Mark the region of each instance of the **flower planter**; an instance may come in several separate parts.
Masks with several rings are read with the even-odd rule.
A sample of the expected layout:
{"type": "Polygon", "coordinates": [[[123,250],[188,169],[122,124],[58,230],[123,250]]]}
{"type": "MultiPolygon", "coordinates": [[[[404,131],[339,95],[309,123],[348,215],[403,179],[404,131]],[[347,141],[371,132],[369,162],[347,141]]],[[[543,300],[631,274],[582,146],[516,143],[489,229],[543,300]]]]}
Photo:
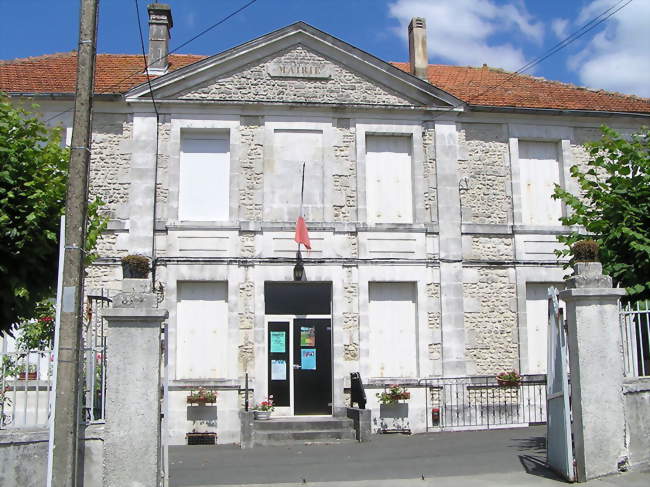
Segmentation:
{"type": "Polygon", "coordinates": [[[409,410],[408,403],[402,403],[397,402],[389,404],[380,404],[379,433],[403,433],[410,434],[409,410]]]}
{"type": "Polygon", "coordinates": [[[214,401],[204,400],[192,400],[188,399],[187,403],[191,405],[205,406],[209,404],[210,405],[212,405],[216,403],[214,401]]]}
{"type": "Polygon", "coordinates": [[[261,411],[255,410],[254,412],[254,416],[255,420],[269,420],[271,415],[271,411],[261,411]]]}
{"type": "Polygon", "coordinates": [[[521,381],[511,381],[499,379],[497,379],[498,385],[502,387],[520,387],[521,385],[521,381]]]}
{"type": "Polygon", "coordinates": [[[18,380],[37,380],[38,376],[37,372],[21,372],[17,375],[18,380]]]}
{"type": "Polygon", "coordinates": [[[196,432],[186,433],[187,445],[216,445],[217,433],[209,432],[204,432],[200,433],[196,432]]]}

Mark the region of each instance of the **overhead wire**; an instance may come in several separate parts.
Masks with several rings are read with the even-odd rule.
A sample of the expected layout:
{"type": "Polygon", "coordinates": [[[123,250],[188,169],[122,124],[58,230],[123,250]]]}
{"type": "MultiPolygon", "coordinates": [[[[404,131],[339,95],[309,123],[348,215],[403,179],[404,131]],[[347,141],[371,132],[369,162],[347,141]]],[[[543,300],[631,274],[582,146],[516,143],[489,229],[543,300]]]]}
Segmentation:
{"type": "Polygon", "coordinates": [[[569,45],[585,35],[590,31],[607,20],[622,9],[631,3],[634,0],[620,0],[618,3],[605,10],[596,16],[549,49],[541,55],[525,64],[510,74],[499,83],[491,86],[456,105],[452,106],[432,118],[434,119],[438,118],[448,112],[456,109],[465,104],[471,104],[471,101],[484,95],[502,86],[510,80],[537,65],[546,59],[569,45]]]}
{"type": "MultiPolygon", "coordinates": [[[[510,80],[537,65],[582,37],[634,1],[635,0],[620,0],[619,2],[608,8],[584,24],[578,29],[546,51],[541,55],[525,64],[507,76],[499,83],[491,86],[467,99],[440,112],[429,121],[436,119],[448,112],[452,111],[466,104],[471,104],[471,101],[484,95],[502,86],[510,80]]],[[[258,0],[252,0],[214,24],[200,32],[168,53],[170,54],[185,46],[196,39],[234,16],[257,1],[258,0]]],[[[108,87],[105,91],[99,92],[96,94],[106,93],[131,78],[141,73],[138,69],[130,75],[108,87]]],[[[72,110],[72,107],[45,120],[45,123],[72,110]]],[[[161,58],[151,62],[152,64],[161,58]]]]}
{"type": "MultiPolygon", "coordinates": [[[[245,4],[229,14],[173,49],[169,51],[167,55],[173,54],[190,43],[222,24],[258,1],[259,0],[250,0],[245,4]]],[[[104,94],[111,93],[111,91],[130,79],[142,73],[140,70],[136,70],[127,76],[112,84],[103,90],[95,92],[95,94],[104,94]]],[[[48,123],[52,120],[73,110],[73,107],[58,113],[45,120],[44,123],[48,123]]],[[[145,73],[149,67],[162,59],[162,56],[148,63],[145,73]]],[[[140,17],[138,13],[139,27],[140,25],[140,17]]],[[[141,34],[141,43],[142,41],[142,31],[141,34]]]]}

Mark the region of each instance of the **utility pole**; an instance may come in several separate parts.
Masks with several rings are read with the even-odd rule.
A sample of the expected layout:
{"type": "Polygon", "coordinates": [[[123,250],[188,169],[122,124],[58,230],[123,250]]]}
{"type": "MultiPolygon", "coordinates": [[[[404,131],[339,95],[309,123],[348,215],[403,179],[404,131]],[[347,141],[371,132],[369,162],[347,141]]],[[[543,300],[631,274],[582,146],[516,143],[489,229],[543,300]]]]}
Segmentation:
{"type": "Polygon", "coordinates": [[[79,371],[82,330],[82,312],[84,265],[84,250],[87,209],[87,197],[91,134],[91,118],[96,46],[97,16],[99,0],[80,0],[81,9],[77,61],[77,81],[70,161],[67,186],[63,283],[57,370],[52,462],[52,487],[74,487],[77,483],[78,445],[80,415],[79,400],[79,371]]]}

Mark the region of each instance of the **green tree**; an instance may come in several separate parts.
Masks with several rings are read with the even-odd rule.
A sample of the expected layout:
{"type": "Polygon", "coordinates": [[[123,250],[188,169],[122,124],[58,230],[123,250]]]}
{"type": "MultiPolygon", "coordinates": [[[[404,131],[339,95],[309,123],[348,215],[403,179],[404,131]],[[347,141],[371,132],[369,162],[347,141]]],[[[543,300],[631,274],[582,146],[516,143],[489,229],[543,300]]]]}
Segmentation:
{"type": "MultiPolygon", "coordinates": [[[[650,132],[646,127],[627,140],[613,130],[603,126],[601,140],[585,144],[590,157],[586,168],[572,166],[571,175],[577,180],[581,195],[574,195],[556,185],[553,197],[562,200],[569,210],[569,216],[560,219],[564,225],[581,225],[600,246],[600,257],[604,272],[612,277],[614,282],[627,289],[630,299],[650,298],[650,132]]],[[[570,246],[577,241],[585,238],[584,232],[574,231],[568,235],[558,237],[559,241],[570,246]]],[[[569,254],[569,249],[565,248],[558,255],[565,256],[569,254]]]]}
{"type": "MultiPolygon", "coordinates": [[[[0,96],[0,334],[8,331],[20,321],[36,317],[39,302],[54,296],[58,263],[58,236],[61,216],[64,211],[69,150],[62,146],[60,130],[48,128],[32,114],[23,109],[12,106],[6,98],[0,96]]],[[[108,219],[99,216],[100,200],[96,200],[90,205],[87,249],[93,247],[98,236],[105,227],[108,219]]]]}

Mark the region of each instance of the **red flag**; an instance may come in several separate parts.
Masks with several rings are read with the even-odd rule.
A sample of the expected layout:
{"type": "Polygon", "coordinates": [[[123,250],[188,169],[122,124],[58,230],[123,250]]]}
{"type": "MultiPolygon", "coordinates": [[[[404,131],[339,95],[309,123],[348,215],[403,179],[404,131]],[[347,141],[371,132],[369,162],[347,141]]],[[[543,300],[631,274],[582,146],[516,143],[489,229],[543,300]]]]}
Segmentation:
{"type": "Polygon", "coordinates": [[[295,236],[294,240],[298,243],[302,243],[307,249],[311,250],[311,245],[308,233],[308,230],[303,217],[301,215],[297,220],[296,227],[295,236]]]}

